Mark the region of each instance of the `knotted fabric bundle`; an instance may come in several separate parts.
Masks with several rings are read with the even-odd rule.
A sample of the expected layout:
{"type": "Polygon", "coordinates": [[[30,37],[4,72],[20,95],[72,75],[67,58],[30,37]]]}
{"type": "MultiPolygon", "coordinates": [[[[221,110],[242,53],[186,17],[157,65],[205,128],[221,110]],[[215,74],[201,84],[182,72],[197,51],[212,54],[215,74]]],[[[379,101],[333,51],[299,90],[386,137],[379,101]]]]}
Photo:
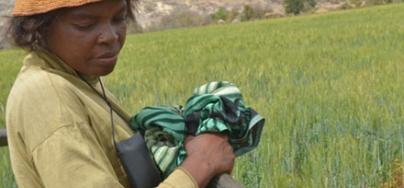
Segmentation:
{"type": "Polygon", "coordinates": [[[224,81],[219,82],[211,82],[195,89],[193,94],[188,100],[184,108],[180,107],[159,106],[147,107],[137,114],[131,120],[131,125],[133,129],[140,132],[145,138],[147,146],[164,177],[166,177],[177,167],[183,162],[187,155],[184,144],[185,137],[188,135],[197,135],[208,132],[228,134],[229,138],[229,142],[233,149],[236,156],[239,156],[253,149],[258,145],[265,119],[251,108],[245,106],[240,90],[234,84],[224,81]]]}

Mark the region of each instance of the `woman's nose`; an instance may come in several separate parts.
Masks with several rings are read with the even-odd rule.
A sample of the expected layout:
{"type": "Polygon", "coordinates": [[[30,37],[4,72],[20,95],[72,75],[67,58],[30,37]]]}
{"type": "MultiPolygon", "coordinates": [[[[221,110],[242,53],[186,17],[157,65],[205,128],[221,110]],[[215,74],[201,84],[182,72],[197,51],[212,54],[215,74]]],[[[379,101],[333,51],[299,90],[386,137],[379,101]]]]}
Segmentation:
{"type": "Polygon", "coordinates": [[[108,24],[105,25],[101,30],[100,28],[100,33],[98,37],[98,39],[99,43],[104,44],[112,44],[118,41],[119,37],[119,33],[118,33],[116,28],[113,27],[115,26],[108,24]]]}

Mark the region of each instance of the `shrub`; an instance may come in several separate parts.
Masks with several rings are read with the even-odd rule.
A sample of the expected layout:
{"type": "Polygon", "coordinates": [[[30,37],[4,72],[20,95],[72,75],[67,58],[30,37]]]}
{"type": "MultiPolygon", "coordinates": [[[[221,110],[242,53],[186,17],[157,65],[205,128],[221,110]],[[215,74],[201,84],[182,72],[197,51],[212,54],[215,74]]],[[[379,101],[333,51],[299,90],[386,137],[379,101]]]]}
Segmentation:
{"type": "Polygon", "coordinates": [[[303,10],[304,6],[303,0],[285,0],[284,3],[286,13],[293,13],[295,15],[299,14],[302,10],[303,10]]]}
{"type": "Polygon", "coordinates": [[[220,7],[217,11],[217,12],[211,15],[211,18],[214,20],[227,20],[228,18],[228,12],[224,7],[220,7]]]}
{"type": "Polygon", "coordinates": [[[241,14],[241,21],[246,21],[250,20],[259,19],[265,18],[265,13],[270,11],[270,8],[266,7],[262,7],[258,6],[253,7],[249,5],[245,5],[244,4],[243,11],[241,14]]]}
{"type": "Polygon", "coordinates": [[[317,4],[316,0],[307,0],[307,4],[310,8],[314,8],[317,4]]]}
{"type": "Polygon", "coordinates": [[[243,21],[253,20],[251,19],[255,18],[255,13],[253,8],[249,5],[244,5],[243,11],[241,19],[243,21]]]}
{"type": "Polygon", "coordinates": [[[186,9],[177,8],[174,12],[173,10],[170,15],[166,16],[165,16],[160,20],[158,24],[153,27],[149,28],[149,31],[156,31],[169,29],[173,28],[188,27],[206,25],[208,24],[212,21],[209,17],[201,15],[196,12],[191,11],[186,9]]]}
{"type": "Polygon", "coordinates": [[[211,15],[212,20],[219,21],[217,20],[222,20],[227,22],[231,22],[237,19],[237,20],[242,21],[247,21],[257,19],[265,18],[265,13],[269,11],[268,7],[264,7],[256,6],[255,7],[248,5],[244,5],[242,9],[234,8],[230,10],[228,10],[223,7],[219,8],[215,13],[211,15]]]}
{"type": "Polygon", "coordinates": [[[371,5],[377,5],[386,4],[393,3],[393,0],[368,0],[366,3],[366,5],[370,6],[371,5]]]}
{"type": "Polygon", "coordinates": [[[229,11],[228,12],[227,17],[227,21],[230,22],[231,22],[236,19],[240,16],[240,13],[238,9],[236,8],[234,8],[229,11]]]}

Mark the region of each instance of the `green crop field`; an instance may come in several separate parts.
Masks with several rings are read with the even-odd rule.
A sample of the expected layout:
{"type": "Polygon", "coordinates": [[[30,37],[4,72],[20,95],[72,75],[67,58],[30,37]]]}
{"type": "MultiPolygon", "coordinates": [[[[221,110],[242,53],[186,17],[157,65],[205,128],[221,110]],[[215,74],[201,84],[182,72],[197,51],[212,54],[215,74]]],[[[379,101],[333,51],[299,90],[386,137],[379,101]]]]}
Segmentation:
{"type": "MultiPolygon", "coordinates": [[[[107,85],[127,111],[134,113],[145,106],[163,104],[183,104],[192,93],[194,87],[213,80],[226,80],[236,83],[240,88],[248,105],[254,108],[267,119],[260,145],[255,151],[237,159],[233,175],[247,187],[380,187],[389,183],[394,187],[404,172],[403,164],[404,158],[404,3],[392,5],[307,16],[276,19],[229,25],[221,25],[134,35],[130,36],[121,54],[119,64],[114,73],[107,77],[107,85]]],[[[6,97],[18,71],[24,55],[22,51],[8,50],[0,53],[0,126],[4,125],[4,113],[6,97]]],[[[0,187],[14,187],[10,168],[7,149],[0,150],[0,187]]]]}

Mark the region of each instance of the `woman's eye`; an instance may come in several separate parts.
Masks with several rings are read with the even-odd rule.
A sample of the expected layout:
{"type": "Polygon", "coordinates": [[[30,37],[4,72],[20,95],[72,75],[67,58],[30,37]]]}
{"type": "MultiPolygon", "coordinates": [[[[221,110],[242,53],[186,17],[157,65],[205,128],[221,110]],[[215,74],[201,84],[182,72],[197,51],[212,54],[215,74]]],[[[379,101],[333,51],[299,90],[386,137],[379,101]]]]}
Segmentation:
{"type": "Polygon", "coordinates": [[[95,24],[89,23],[78,23],[73,25],[78,29],[83,30],[87,30],[92,28],[95,24]]]}

